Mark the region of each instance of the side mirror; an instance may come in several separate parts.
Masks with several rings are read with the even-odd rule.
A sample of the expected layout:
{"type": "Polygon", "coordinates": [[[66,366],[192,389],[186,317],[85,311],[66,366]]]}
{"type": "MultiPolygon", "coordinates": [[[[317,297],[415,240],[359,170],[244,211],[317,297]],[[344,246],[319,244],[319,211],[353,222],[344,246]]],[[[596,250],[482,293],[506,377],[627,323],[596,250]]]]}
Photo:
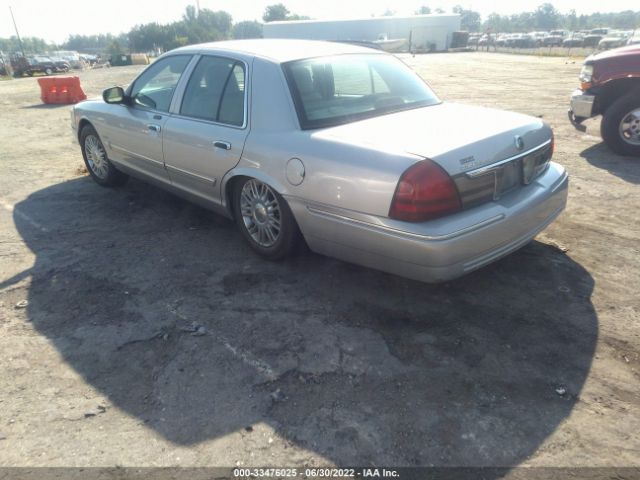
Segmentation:
{"type": "Polygon", "coordinates": [[[106,103],[111,104],[116,104],[125,103],[125,97],[126,97],[124,89],[121,87],[117,86],[113,87],[107,89],[103,91],[103,98],[106,103]]]}

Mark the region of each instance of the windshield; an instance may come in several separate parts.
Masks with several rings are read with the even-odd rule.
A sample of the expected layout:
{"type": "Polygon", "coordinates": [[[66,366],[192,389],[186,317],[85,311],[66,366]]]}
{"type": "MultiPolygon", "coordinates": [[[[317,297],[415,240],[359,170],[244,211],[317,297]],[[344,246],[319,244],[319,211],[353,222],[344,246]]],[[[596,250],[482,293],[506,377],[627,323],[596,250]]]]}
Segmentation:
{"type": "Polygon", "coordinates": [[[295,61],[284,64],[284,69],[302,128],[309,129],[341,124],[398,111],[437,104],[439,100],[423,80],[401,61],[391,55],[373,54],[360,54],[325,57],[295,61]]]}

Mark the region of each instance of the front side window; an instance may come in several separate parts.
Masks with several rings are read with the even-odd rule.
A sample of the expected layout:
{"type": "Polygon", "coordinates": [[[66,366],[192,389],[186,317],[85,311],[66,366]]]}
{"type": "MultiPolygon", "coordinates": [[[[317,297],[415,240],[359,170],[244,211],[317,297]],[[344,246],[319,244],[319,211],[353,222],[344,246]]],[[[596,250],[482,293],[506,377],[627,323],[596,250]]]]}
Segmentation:
{"type": "Polygon", "coordinates": [[[241,127],[244,123],[244,106],[245,74],[243,64],[234,60],[220,57],[204,56],[195,68],[186,88],[180,112],[182,115],[241,127]]]}
{"type": "Polygon", "coordinates": [[[131,97],[134,105],[145,107],[164,112],[168,112],[172,97],[177,84],[183,72],[191,58],[189,55],[174,55],[158,60],[141,75],[134,83],[131,93],[131,97]]]}
{"type": "Polygon", "coordinates": [[[284,64],[284,69],[302,128],[309,129],[341,124],[398,111],[437,104],[439,100],[426,84],[408,67],[393,56],[377,54],[362,54],[324,57],[295,61],[284,64]]]}

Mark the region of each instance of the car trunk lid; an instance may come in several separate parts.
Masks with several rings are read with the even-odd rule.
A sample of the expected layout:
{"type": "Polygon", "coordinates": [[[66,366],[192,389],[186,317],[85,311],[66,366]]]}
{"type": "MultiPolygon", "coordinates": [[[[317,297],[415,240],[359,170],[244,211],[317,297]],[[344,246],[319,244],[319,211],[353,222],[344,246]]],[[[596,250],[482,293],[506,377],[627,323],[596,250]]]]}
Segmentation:
{"type": "Polygon", "coordinates": [[[532,179],[523,177],[523,157],[538,155],[533,161],[539,163],[546,162],[550,156],[551,130],[538,118],[516,113],[475,106],[446,103],[385,115],[326,129],[321,135],[386,150],[408,153],[433,160],[446,170],[456,183],[465,209],[489,201],[525,184],[532,179]]]}

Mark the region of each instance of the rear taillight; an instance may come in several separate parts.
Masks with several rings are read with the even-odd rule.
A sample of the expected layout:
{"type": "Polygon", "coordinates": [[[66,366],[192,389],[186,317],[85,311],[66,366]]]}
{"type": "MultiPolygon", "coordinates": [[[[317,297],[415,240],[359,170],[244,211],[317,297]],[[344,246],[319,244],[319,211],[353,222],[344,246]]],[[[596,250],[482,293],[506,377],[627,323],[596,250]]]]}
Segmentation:
{"type": "Polygon", "coordinates": [[[423,160],[413,165],[403,173],[396,188],[389,213],[389,217],[399,220],[417,222],[429,220],[461,210],[461,201],[456,187],[450,176],[438,165],[430,160],[423,160]]]}

